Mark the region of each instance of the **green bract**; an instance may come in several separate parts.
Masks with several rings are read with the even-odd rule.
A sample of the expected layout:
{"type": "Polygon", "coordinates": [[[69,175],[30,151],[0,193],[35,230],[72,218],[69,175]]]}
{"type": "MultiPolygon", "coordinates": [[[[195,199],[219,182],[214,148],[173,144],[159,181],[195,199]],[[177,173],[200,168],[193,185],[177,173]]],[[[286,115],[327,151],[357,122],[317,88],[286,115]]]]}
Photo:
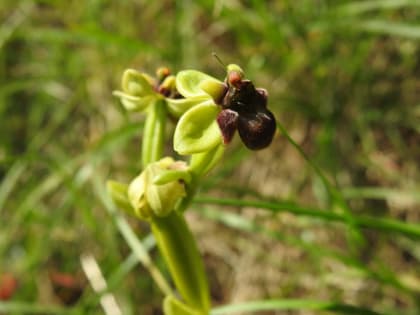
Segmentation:
{"type": "Polygon", "coordinates": [[[220,130],[216,121],[216,117],[220,110],[211,99],[193,107],[184,114],[180,119],[176,127],[174,135],[174,148],[180,155],[188,155],[196,153],[199,153],[210,150],[222,142],[220,130]]]}

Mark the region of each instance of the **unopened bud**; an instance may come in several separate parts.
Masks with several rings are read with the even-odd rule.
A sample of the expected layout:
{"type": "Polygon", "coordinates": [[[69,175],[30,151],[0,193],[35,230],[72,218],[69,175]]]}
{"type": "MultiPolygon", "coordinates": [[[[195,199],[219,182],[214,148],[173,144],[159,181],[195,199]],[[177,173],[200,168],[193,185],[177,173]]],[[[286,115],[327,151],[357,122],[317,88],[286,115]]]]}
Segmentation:
{"type": "MultiPolygon", "coordinates": [[[[171,158],[167,157],[162,159],[159,161],[149,164],[141,174],[131,182],[128,188],[128,198],[136,213],[140,218],[147,219],[154,215],[161,217],[168,215],[173,210],[180,199],[186,195],[184,182],[176,176],[172,176],[173,180],[157,184],[155,179],[163,176],[167,173],[181,168],[186,170],[186,165],[182,162],[176,162],[171,158]]],[[[181,177],[186,175],[180,175],[181,177]]]]}

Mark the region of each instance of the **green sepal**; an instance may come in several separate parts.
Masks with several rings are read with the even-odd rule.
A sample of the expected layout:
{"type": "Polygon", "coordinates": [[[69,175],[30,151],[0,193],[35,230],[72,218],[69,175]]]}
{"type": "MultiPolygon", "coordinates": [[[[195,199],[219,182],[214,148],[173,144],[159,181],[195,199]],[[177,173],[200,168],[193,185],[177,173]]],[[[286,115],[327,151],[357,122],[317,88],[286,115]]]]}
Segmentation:
{"type": "Polygon", "coordinates": [[[210,99],[209,95],[199,95],[199,96],[177,99],[166,98],[167,105],[169,113],[177,118],[181,117],[183,114],[191,108],[197,105],[206,101],[210,99]]]}
{"type": "Polygon", "coordinates": [[[196,310],[190,307],[178,299],[171,295],[169,295],[165,297],[163,304],[163,311],[165,315],[203,315],[203,313],[196,310]]]}
{"type": "Polygon", "coordinates": [[[108,180],[106,184],[107,190],[112,199],[115,204],[116,205],[123,210],[132,215],[135,215],[134,208],[132,207],[128,198],[128,185],[123,183],[118,182],[113,180],[108,180]]]}
{"type": "Polygon", "coordinates": [[[218,126],[216,120],[217,115],[220,109],[211,101],[207,101],[190,109],[182,116],[177,125],[174,134],[174,147],[175,151],[182,155],[187,155],[197,153],[199,153],[210,150],[221,143],[222,139],[219,127],[218,126]]]}
{"type": "Polygon", "coordinates": [[[187,170],[169,170],[158,175],[153,178],[153,184],[159,185],[163,185],[173,181],[183,180],[184,182],[189,183],[191,180],[191,175],[189,171],[187,170]]]}
{"type": "Polygon", "coordinates": [[[152,79],[148,75],[139,72],[133,69],[128,69],[124,71],[122,78],[122,89],[124,93],[134,96],[143,96],[154,93],[153,88],[154,83],[152,79]]]}
{"type": "Polygon", "coordinates": [[[144,171],[141,174],[132,180],[128,187],[127,193],[128,199],[133,209],[134,215],[143,220],[148,220],[152,215],[152,210],[147,200],[146,194],[146,190],[149,185],[150,180],[148,172],[144,171]]]}
{"type": "Polygon", "coordinates": [[[148,168],[148,176],[150,176],[148,186],[146,190],[146,199],[154,215],[161,217],[167,216],[171,212],[172,212],[179,201],[186,196],[185,184],[177,180],[171,181],[164,184],[154,184],[153,179],[161,174],[167,173],[169,171],[161,169],[158,165],[152,164],[148,168]]]}
{"type": "Polygon", "coordinates": [[[135,96],[127,94],[121,91],[115,91],[114,90],[113,95],[119,98],[120,98],[121,102],[126,110],[131,111],[142,111],[146,109],[150,104],[154,103],[158,96],[154,94],[149,95],[145,96],[135,96]]]}
{"type": "Polygon", "coordinates": [[[200,86],[202,82],[206,81],[214,81],[219,83],[223,83],[222,82],[202,72],[195,70],[185,70],[179,72],[176,77],[176,87],[179,93],[186,98],[195,97],[195,96],[208,95],[200,86]]]}

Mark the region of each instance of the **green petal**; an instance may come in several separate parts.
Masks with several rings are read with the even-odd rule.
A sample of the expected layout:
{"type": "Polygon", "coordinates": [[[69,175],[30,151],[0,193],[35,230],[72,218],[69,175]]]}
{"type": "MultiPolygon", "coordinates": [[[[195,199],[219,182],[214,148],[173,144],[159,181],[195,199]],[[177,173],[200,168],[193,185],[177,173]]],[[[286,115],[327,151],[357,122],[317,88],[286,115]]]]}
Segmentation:
{"type": "Polygon", "coordinates": [[[222,82],[202,72],[194,70],[185,70],[179,72],[176,77],[176,87],[179,93],[187,98],[197,96],[203,95],[207,95],[207,93],[203,91],[200,85],[203,81],[208,80],[212,80],[219,83],[223,83],[222,82]]]}
{"type": "Polygon", "coordinates": [[[168,98],[166,99],[168,106],[168,110],[171,114],[177,118],[181,117],[182,115],[192,107],[205,101],[210,99],[209,95],[201,95],[196,97],[177,99],[172,99],[168,98]]]}
{"type": "Polygon", "coordinates": [[[180,155],[186,155],[203,152],[210,150],[220,143],[222,139],[220,131],[216,121],[216,117],[220,109],[210,100],[192,108],[183,115],[176,126],[174,137],[174,148],[180,155]]]}

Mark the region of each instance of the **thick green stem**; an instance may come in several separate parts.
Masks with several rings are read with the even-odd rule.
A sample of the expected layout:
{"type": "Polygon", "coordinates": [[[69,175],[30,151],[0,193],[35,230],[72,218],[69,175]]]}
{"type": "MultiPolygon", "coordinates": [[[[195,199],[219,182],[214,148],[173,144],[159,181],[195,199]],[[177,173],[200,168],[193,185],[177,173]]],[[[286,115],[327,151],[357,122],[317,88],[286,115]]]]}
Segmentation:
{"type": "Polygon", "coordinates": [[[188,227],[183,215],[175,211],[165,217],[154,217],[151,221],[152,230],[154,234],[159,248],[168,266],[176,286],[185,302],[191,307],[198,310],[203,314],[208,314],[210,306],[210,301],[208,285],[203,263],[194,238],[188,227]]]}
{"type": "MultiPolygon", "coordinates": [[[[186,305],[196,310],[200,314],[207,315],[210,308],[210,301],[208,285],[203,263],[194,238],[182,214],[174,210],[168,215],[164,217],[153,217],[151,220],[152,231],[156,239],[159,249],[163,256],[178,290],[186,305]]],[[[150,105],[148,109],[144,130],[142,148],[142,164],[144,169],[149,164],[157,161],[162,158],[163,149],[165,137],[165,127],[167,114],[166,104],[164,100],[157,100],[155,103],[150,105]]],[[[200,175],[207,170],[202,163],[197,163],[200,167],[200,175]]],[[[212,159],[207,157],[203,159],[204,164],[212,163],[212,159]]],[[[198,184],[193,179],[191,185],[195,187],[198,184]]],[[[200,176],[193,176],[197,181],[200,176]]],[[[190,192],[191,197],[195,194],[190,192]]]]}
{"type": "Polygon", "coordinates": [[[142,165],[144,169],[149,163],[157,161],[162,157],[163,150],[165,137],[165,130],[167,114],[166,104],[163,99],[160,99],[150,105],[147,111],[147,115],[144,130],[142,146],[142,165]]]}

